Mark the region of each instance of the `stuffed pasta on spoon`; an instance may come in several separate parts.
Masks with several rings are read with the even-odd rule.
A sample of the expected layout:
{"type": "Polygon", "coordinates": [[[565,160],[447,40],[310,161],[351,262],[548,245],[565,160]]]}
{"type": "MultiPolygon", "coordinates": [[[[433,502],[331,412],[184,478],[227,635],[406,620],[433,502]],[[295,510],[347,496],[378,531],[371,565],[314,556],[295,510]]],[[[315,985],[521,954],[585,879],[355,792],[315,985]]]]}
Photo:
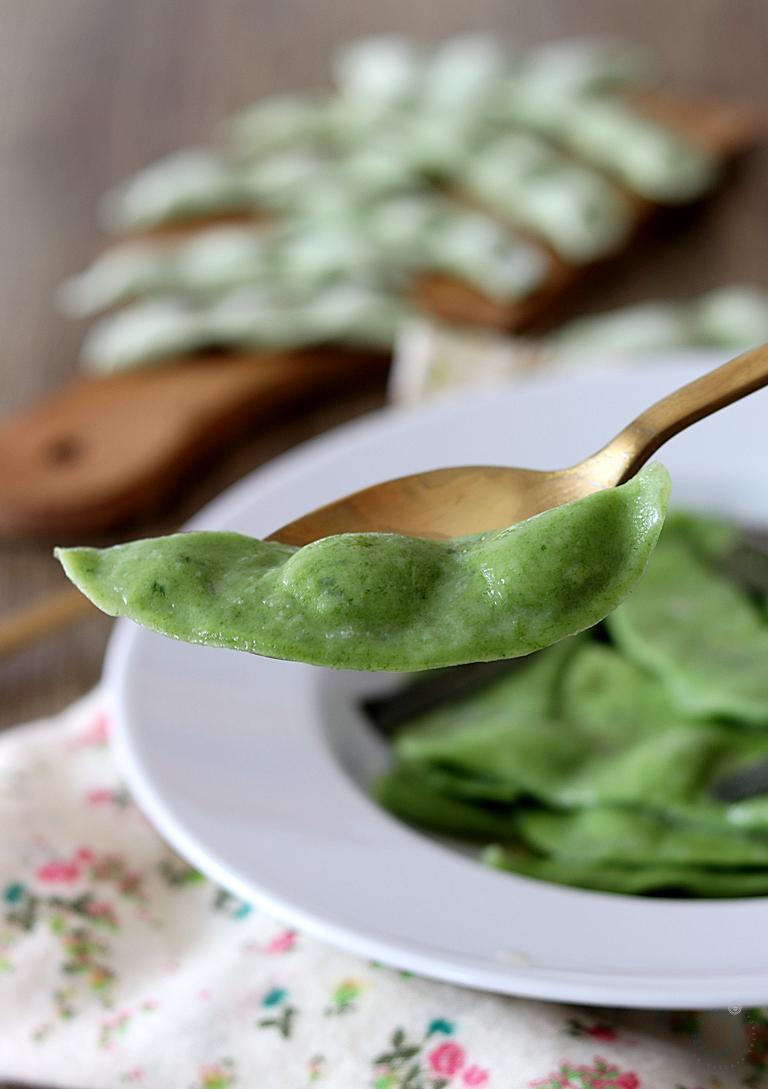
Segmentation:
{"type": "Polygon", "coordinates": [[[524,655],[589,627],[611,612],[631,591],[642,575],[662,527],[670,492],[669,476],[659,463],[637,472],[664,441],[700,418],[768,383],[768,349],[762,347],[744,355],[667,397],[641,415],[599,453],[571,469],[547,473],[499,467],[470,467],[419,474],[366,489],[288,525],[264,542],[230,533],[187,533],[103,549],[77,548],[56,550],[70,578],[104,612],[129,617],[151,629],[179,639],[339,668],[406,671],[524,655]]]}

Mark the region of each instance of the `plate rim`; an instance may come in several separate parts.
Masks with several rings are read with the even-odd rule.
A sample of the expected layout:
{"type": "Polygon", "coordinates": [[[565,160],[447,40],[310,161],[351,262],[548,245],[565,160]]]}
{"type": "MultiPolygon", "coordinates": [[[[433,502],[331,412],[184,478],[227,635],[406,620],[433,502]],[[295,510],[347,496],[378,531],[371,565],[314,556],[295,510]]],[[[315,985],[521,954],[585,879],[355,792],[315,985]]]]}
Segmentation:
{"type": "MultiPolygon", "coordinates": [[[[131,726],[121,698],[122,686],[128,676],[130,656],[136,640],[142,638],[142,629],[123,619],[116,626],[105,655],[104,676],[114,724],[112,741],[118,764],[138,804],[176,850],[214,880],[306,933],[351,951],[426,976],[459,985],[540,999],[605,1005],[682,1007],[723,1005],[736,1001],[746,1006],[764,1003],[768,994],[768,971],[713,973],[709,971],[664,980],[653,973],[586,972],[507,965],[500,971],[458,965],[399,945],[379,941],[311,915],[261,891],[217,859],[180,824],[153,783],[147,779],[133,743],[131,726]]],[[[236,516],[253,502],[253,492],[265,494],[301,472],[304,464],[366,442],[383,430],[388,431],[391,419],[412,413],[441,417],[448,411],[462,410],[465,399],[450,398],[414,408],[389,407],[336,428],[286,452],[229,488],[190,520],[185,529],[210,528],[236,516]]],[[[678,902],[683,910],[708,904],[736,906],[764,901],[768,907],[768,897],[723,901],[699,900],[678,902]]],[[[617,898],[612,894],[547,886],[579,895],[617,898]]],[[[471,398],[474,404],[499,394],[485,390],[471,398]]],[[[562,377],[534,379],[548,386],[562,377]]],[[[626,369],[645,373],[645,365],[626,369]]],[[[679,364],[676,358],[668,369],[679,364]]]]}

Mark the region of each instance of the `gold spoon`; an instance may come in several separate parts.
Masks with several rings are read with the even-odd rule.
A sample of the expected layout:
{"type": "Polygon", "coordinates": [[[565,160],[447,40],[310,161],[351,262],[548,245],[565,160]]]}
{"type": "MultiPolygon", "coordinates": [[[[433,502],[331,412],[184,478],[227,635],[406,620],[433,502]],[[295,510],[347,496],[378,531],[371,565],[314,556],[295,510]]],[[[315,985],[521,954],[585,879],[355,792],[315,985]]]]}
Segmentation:
{"type": "Polygon", "coordinates": [[[614,487],[630,479],[666,441],[699,420],[768,384],[768,344],[742,355],[672,393],[643,412],[600,451],[577,465],[556,472],[494,466],[468,466],[427,471],[377,484],[313,511],[278,530],[268,539],[301,546],[330,535],[349,532],[392,532],[409,536],[448,538],[502,528],[608,487],[614,487]]]}
{"type": "MultiPolygon", "coordinates": [[[[503,527],[631,478],[663,443],[693,423],[768,384],[768,344],[748,352],[673,393],[646,410],[598,453],[571,468],[549,472],[493,466],[475,466],[441,469],[388,481],[368,488],[316,510],[276,531],[269,539],[299,546],[336,533],[369,531],[394,532],[412,536],[446,538],[503,527]]],[[[17,613],[0,625],[0,657],[81,617],[94,614],[94,607],[75,587],[69,587],[54,598],[17,613]]]]}

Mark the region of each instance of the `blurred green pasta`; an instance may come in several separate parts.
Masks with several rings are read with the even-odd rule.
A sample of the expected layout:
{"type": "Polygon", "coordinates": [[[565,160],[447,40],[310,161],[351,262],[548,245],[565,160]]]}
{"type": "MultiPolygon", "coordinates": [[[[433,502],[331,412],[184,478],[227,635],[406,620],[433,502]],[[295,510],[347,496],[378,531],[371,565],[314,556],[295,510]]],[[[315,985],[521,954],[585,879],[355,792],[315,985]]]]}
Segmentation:
{"type": "Polygon", "coordinates": [[[425,713],[400,728],[393,741],[395,764],[374,786],[375,797],[390,811],[419,828],[476,842],[486,863],[526,876],[578,887],[617,893],[718,898],[768,894],[768,628],[763,597],[724,572],[740,541],[735,529],[720,520],[679,513],[668,518],[646,574],[630,596],[601,625],[530,656],[513,672],[450,704],[425,713]],[[753,795],[728,801],[719,785],[735,778],[753,795]]]}

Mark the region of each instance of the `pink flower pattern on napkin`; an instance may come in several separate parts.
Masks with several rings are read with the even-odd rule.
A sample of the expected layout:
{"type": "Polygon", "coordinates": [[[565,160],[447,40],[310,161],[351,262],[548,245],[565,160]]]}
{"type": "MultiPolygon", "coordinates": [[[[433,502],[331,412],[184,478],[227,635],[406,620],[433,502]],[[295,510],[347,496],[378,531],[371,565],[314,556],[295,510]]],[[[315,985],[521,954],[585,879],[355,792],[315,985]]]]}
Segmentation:
{"type": "Polygon", "coordinates": [[[561,1064],[558,1070],[543,1079],[530,1082],[531,1089],[640,1089],[641,1083],[636,1073],[629,1071],[622,1072],[617,1065],[611,1063],[600,1057],[595,1057],[591,1066],[576,1064],[566,1061],[561,1064]]]}
{"type": "Polygon", "coordinates": [[[437,1073],[446,1075],[450,1078],[461,1069],[465,1062],[466,1057],[463,1049],[458,1045],[452,1042],[442,1044],[433,1050],[428,1056],[429,1063],[432,1070],[437,1073]]]}
{"type": "Polygon", "coordinates": [[[488,1085],[490,1078],[489,1071],[474,1064],[468,1067],[466,1049],[451,1039],[432,1047],[433,1038],[438,1035],[450,1036],[455,1032],[456,1024],[444,1018],[436,1018],[429,1024],[421,1040],[410,1040],[403,1028],[397,1028],[392,1034],[389,1047],[374,1060],[374,1089],[443,1089],[450,1084],[476,1087],[488,1085]],[[460,1082],[455,1080],[461,1074],[460,1082]]]}
{"type": "MultiPolygon", "coordinates": [[[[167,847],[143,817],[120,781],[107,746],[108,718],[98,693],[54,720],[0,737],[0,1001],[0,1080],[62,1084],[62,1070],[71,1069],[71,1055],[79,1055],[75,1089],[115,1089],[128,1084],[177,1089],[221,1089],[252,1085],[272,1089],[537,1089],[671,1089],[715,1084],[686,1043],[691,1034],[683,1017],[673,1019],[678,1029],[665,1054],[666,1083],[645,1074],[645,1068],[661,1069],[656,1036],[626,1036],[614,1015],[477,993],[433,982],[334,950],[220,889],[167,847]],[[592,1055],[597,1040],[605,1056],[592,1055]]],[[[720,1075],[722,1087],[768,1088],[768,1018],[751,1010],[755,1033],[752,1049],[740,1069],[720,1075]]]]}

